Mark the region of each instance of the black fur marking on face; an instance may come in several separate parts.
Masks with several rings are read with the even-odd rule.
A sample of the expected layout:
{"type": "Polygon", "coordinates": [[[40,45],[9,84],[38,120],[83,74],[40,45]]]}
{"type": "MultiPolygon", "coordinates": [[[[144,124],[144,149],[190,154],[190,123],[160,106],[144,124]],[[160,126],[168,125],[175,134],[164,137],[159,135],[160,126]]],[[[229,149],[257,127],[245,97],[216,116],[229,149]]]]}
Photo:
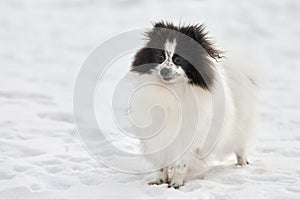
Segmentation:
{"type": "Polygon", "coordinates": [[[207,35],[204,25],[198,25],[176,26],[168,22],[162,21],[154,24],[154,28],[150,31],[146,33],[148,40],[146,47],[138,51],[134,58],[131,71],[137,72],[140,74],[150,73],[160,62],[157,55],[165,52],[163,50],[148,48],[151,46],[156,46],[159,48],[164,49],[164,46],[167,40],[172,41],[176,38],[176,45],[175,54],[172,59],[175,64],[182,67],[186,74],[190,84],[196,85],[208,90],[212,88],[215,79],[214,66],[210,58],[211,58],[217,61],[221,58],[222,51],[215,48],[212,42],[207,35]],[[180,32],[200,44],[202,48],[200,48],[197,45],[185,47],[187,46],[185,41],[181,41],[177,38],[176,34],[172,34],[168,29],[180,32]],[[188,57],[190,62],[183,58],[188,57]],[[180,50],[180,56],[177,54],[180,50]],[[190,63],[196,64],[194,66],[190,63]],[[155,29],[156,28],[162,28],[160,29],[155,29]]]}
{"type": "Polygon", "coordinates": [[[132,67],[131,71],[138,72],[136,73],[143,74],[150,74],[155,67],[159,64],[163,62],[165,58],[165,55],[163,50],[159,49],[147,48],[143,48],[138,51],[134,58],[134,60],[132,63],[132,67]]]}
{"type": "Polygon", "coordinates": [[[176,26],[169,22],[162,21],[154,24],[154,28],[164,28],[169,29],[180,32],[190,37],[199,43],[206,51],[209,55],[211,57],[216,60],[220,59],[224,56],[221,55],[223,52],[215,48],[213,43],[209,37],[208,38],[208,33],[205,29],[205,25],[203,24],[199,25],[199,24],[183,26],[176,26]]]}

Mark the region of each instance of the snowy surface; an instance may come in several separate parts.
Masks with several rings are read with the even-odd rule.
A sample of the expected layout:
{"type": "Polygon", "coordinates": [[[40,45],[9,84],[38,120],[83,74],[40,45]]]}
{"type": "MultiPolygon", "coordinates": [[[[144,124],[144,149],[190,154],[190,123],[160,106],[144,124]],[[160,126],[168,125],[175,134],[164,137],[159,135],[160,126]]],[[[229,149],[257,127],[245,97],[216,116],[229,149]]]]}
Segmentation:
{"type": "Polygon", "coordinates": [[[56,0],[26,1],[2,0],[0,6],[0,198],[300,198],[300,89],[300,28],[299,24],[300,12],[300,2],[296,0],[256,0],[242,1],[234,0],[222,1],[195,0],[185,1],[133,1],[56,0]],[[162,19],[170,20],[174,22],[205,22],[212,35],[216,37],[219,44],[223,43],[232,44],[258,57],[267,79],[260,96],[260,124],[256,144],[250,156],[251,166],[241,168],[234,166],[233,158],[211,168],[204,178],[188,182],[181,190],[167,189],[166,185],[158,186],[148,186],[146,182],[152,180],[153,174],[135,175],[117,172],[100,164],[89,155],[82,145],[76,132],[73,116],[72,99],[74,85],[81,65],[92,50],[104,41],[119,33],[139,28],[150,27],[150,22],[162,19]]]}

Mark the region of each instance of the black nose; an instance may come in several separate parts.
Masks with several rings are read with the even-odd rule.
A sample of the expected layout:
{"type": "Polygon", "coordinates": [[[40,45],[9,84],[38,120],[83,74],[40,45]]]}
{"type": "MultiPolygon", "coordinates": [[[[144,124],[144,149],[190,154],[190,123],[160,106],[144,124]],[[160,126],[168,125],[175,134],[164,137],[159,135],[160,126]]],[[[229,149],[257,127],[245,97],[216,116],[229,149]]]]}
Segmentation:
{"type": "Polygon", "coordinates": [[[164,77],[168,77],[170,75],[171,71],[171,70],[167,68],[163,68],[160,70],[160,74],[164,77]]]}

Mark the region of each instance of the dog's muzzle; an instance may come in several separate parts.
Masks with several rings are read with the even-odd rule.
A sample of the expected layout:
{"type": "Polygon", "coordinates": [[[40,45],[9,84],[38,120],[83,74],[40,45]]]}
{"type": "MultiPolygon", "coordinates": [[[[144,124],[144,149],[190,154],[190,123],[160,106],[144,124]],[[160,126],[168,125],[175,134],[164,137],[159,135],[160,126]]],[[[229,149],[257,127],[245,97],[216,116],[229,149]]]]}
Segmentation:
{"type": "Polygon", "coordinates": [[[165,81],[169,81],[169,80],[173,79],[173,74],[171,69],[166,67],[162,68],[160,71],[160,75],[165,81]]]}

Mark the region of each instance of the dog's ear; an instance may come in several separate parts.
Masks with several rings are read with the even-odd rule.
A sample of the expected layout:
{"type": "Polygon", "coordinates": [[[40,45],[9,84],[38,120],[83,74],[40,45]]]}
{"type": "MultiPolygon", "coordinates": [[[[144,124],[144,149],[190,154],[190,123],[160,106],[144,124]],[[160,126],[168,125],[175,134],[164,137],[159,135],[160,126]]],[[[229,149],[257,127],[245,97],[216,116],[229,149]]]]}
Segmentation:
{"type": "Polygon", "coordinates": [[[157,22],[153,24],[153,27],[156,28],[166,28],[167,25],[166,24],[164,21],[159,21],[161,22],[157,22]]]}
{"type": "Polygon", "coordinates": [[[205,25],[201,24],[202,25],[190,25],[183,27],[180,28],[180,31],[186,35],[190,37],[199,43],[206,51],[209,55],[211,57],[216,60],[217,60],[223,57],[221,55],[223,52],[217,49],[214,45],[211,39],[207,36],[208,32],[205,29],[205,25]]]}
{"type": "Polygon", "coordinates": [[[175,25],[174,27],[174,24],[170,22],[162,21],[158,22],[157,22],[153,24],[153,27],[156,28],[165,28],[174,30],[177,29],[175,25]]]}

